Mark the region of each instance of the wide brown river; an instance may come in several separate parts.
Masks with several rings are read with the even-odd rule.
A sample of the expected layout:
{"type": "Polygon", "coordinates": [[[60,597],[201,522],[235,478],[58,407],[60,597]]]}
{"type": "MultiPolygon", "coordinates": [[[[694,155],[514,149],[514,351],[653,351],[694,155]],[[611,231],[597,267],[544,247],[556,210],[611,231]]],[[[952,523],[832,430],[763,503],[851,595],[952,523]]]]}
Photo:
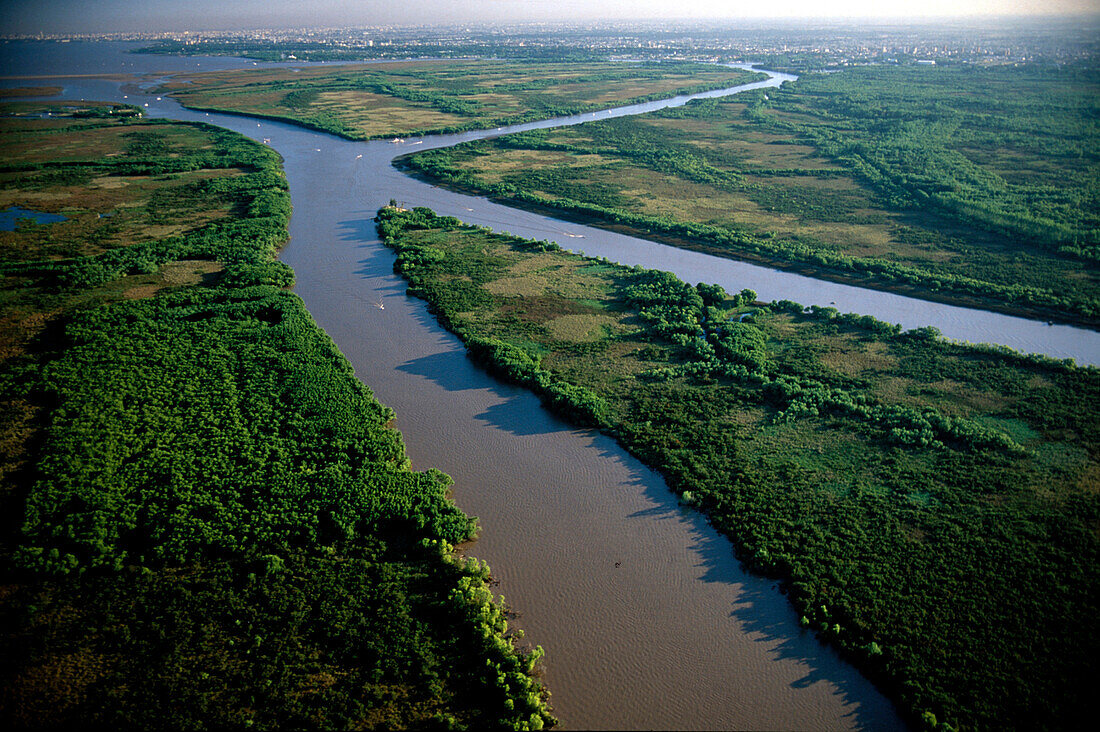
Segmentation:
{"type": "MultiPolygon", "coordinates": [[[[1016,348],[1095,363],[1100,357],[1100,341],[1094,332],[908,299],[699,255],[498,206],[413,181],[390,167],[394,155],[499,133],[477,133],[391,143],[353,143],[285,124],[185,111],[169,99],[141,96],[132,85],[64,79],[65,97],[120,99],[149,105],[149,114],[214,123],[269,142],[285,159],[294,208],[290,242],[282,256],[297,272],[296,291],[381,401],[394,408],[415,468],[438,467],[455,478],[454,499],[463,510],[480,518],[483,534],[468,550],[488,562],[529,641],[546,648],[546,676],[555,711],[567,728],[800,729],[901,728],[895,709],[868,681],[798,626],[795,614],[773,584],[742,572],[727,542],[696,513],[681,508],[660,478],[599,433],[571,428],[546,412],[528,392],[499,383],[472,366],[458,340],[440,328],[421,301],[404,297],[405,284],[392,273],[393,255],[379,244],[372,217],[391,198],[515,233],[544,238],[620,261],[670,269],[691,281],[721,282],[731,289],[752,287],[765,299],[786,298],[869,314],[908,326],[935,325],[953,338],[1004,343],[1016,348]]],[[[118,55],[94,73],[110,72],[112,63],[130,63],[153,71],[171,67],[164,59],[118,55]]],[[[187,62],[207,68],[237,60],[170,60],[172,70],[187,62]]],[[[657,108],[655,103],[612,112],[617,115],[657,108]]]]}

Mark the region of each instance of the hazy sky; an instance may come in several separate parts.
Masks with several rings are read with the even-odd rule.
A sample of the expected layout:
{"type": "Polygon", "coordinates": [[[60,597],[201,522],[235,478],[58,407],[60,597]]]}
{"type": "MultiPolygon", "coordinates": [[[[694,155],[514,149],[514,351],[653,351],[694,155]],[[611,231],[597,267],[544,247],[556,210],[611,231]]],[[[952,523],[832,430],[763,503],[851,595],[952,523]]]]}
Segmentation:
{"type": "Polygon", "coordinates": [[[749,2],[742,0],[555,0],[0,0],[0,33],[68,33],[155,30],[197,30],[390,24],[482,23],[486,22],[664,18],[865,17],[911,18],[968,15],[1075,14],[1100,12],[1100,0],[787,0],[783,2],[749,2]]]}

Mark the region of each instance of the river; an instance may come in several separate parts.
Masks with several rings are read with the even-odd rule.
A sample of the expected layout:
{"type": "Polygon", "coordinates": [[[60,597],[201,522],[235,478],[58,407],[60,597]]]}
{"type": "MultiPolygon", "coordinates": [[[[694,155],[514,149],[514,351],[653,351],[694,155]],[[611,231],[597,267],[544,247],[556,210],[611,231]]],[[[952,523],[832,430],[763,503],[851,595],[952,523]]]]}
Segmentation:
{"type": "MultiPolygon", "coordinates": [[[[395,155],[511,131],[505,130],[407,140],[404,144],[350,142],[286,124],[184,110],[168,98],[145,97],[150,115],[209,122],[265,139],[284,157],[294,207],[290,242],[281,256],[297,273],[296,291],[382,402],[394,407],[414,468],[438,467],[455,477],[454,497],[461,509],[480,517],[483,533],[470,551],[489,562],[529,641],[547,648],[547,679],[556,713],[567,728],[836,729],[902,727],[893,706],[860,675],[798,626],[793,611],[772,583],[743,573],[724,540],[696,513],[680,508],[660,478],[599,433],[571,428],[543,410],[527,391],[498,383],[471,365],[458,341],[437,325],[421,301],[404,297],[405,283],[392,274],[393,255],[378,243],[372,217],[391,198],[501,230],[544,239],[620,261],[673,270],[689,281],[719,282],[733,291],[749,286],[766,299],[785,298],[874,315],[907,326],[934,325],[953,338],[1003,342],[1015,348],[1094,363],[1100,360],[1100,340],[1094,332],[903,298],[697,254],[548,218],[440,189],[404,176],[389,165],[395,155]]],[[[61,80],[66,98],[135,99],[136,88],[102,80],[61,80]]],[[[164,69],[163,59],[128,56],[150,72],[164,69]]],[[[635,113],[661,106],[652,103],[599,116],[635,113]]],[[[585,120],[581,117],[518,127],[522,129],[585,120]]],[[[228,59],[200,59],[204,70],[228,59]]]]}

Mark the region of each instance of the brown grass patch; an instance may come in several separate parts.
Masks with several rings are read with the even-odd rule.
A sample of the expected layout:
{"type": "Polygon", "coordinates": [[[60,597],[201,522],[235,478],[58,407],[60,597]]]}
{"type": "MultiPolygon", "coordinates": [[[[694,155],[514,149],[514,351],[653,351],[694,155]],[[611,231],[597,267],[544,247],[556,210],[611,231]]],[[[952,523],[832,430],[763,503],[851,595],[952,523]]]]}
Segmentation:
{"type": "Polygon", "coordinates": [[[745,214],[759,215],[761,208],[743,194],[715,188],[705,184],[694,183],[653,171],[637,168],[624,167],[613,169],[586,170],[589,180],[620,187],[619,194],[634,199],[640,212],[653,216],[669,215],[682,220],[705,222],[721,221],[738,223],[745,214]]]}
{"type": "Polygon", "coordinates": [[[548,283],[545,277],[534,274],[528,274],[521,276],[500,278],[486,283],[482,286],[485,290],[495,295],[513,297],[536,297],[546,293],[548,283]]]}
{"type": "Polygon", "coordinates": [[[110,189],[114,189],[126,187],[131,181],[124,177],[109,176],[92,179],[88,184],[88,188],[110,189]]]}
{"type": "Polygon", "coordinates": [[[618,321],[610,316],[598,314],[571,314],[561,316],[546,322],[545,325],[550,334],[559,341],[572,342],[594,342],[604,337],[606,330],[616,325],[618,321]]]}
{"type": "Polygon", "coordinates": [[[856,342],[848,341],[847,343],[831,345],[829,351],[821,355],[821,360],[824,365],[836,371],[849,376],[857,376],[871,372],[882,372],[895,367],[897,363],[897,358],[888,352],[888,344],[880,341],[863,344],[856,342]]]}
{"type": "Polygon", "coordinates": [[[124,290],[123,297],[130,300],[147,299],[152,297],[163,288],[163,286],[154,284],[147,284],[132,287],[124,290]]]}
{"type": "MultiPolygon", "coordinates": [[[[44,191],[26,191],[8,188],[10,189],[0,190],[0,208],[7,208],[11,206],[18,205],[21,201],[44,203],[52,203],[66,200],[70,198],[70,194],[44,191]]],[[[52,209],[50,212],[57,209],[52,209]]]]}
{"type": "Polygon", "coordinates": [[[545,253],[532,254],[522,257],[509,266],[509,272],[516,274],[523,274],[557,268],[561,263],[561,258],[552,253],[545,253]]]}
{"type": "MultiPolygon", "coordinates": [[[[366,136],[401,134],[414,130],[443,128],[464,123],[467,119],[459,115],[437,111],[429,107],[391,97],[355,90],[321,92],[312,108],[335,115],[356,131],[366,136]]],[[[310,116],[308,112],[294,116],[310,116]]]]}
{"type": "Polygon", "coordinates": [[[161,267],[160,273],[165,283],[172,286],[188,286],[208,282],[225,268],[220,262],[205,260],[180,260],[167,263],[161,267]]]}
{"type": "Polygon", "coordinates": [[[872,392],[874,396],[888,403],[897,403],[908,401],[907,389],[915,383],[911,378],[892,376],[882,376],[876,380],[872,388],[872,392]]]}
{"type": "Polygon", "coordinates": [[[0,124],[0,157],[9,163],[22,163],[94,161],[125,149],[135,139],[133,135],[150,134],[163,141],[169,152],[176,148],[209,147],[209,133],[188,126],[174,127],[158,125],[128,124],[124,126],[89,128],[78,125],[62,132],[51,132],[59,127],[71,128],[74,120],[29,120],[24,131],[16,132],[11,129],[11,120],[2,120],[0,124]]]}
{"type": "Polygon", "coordinates": [[[973,417],[998,413],[1004,410],[1011,401],[1004,395],[978,390],[971,385],[947,379],[930,382],[919,382],[912,379],[888,375],[878,376],[863,374],[873,380],[872,393],[886,404],[898,404],[922,408],[932,408],[946,415],[957,417],[973,417]]]}
{"type": "Polygon", "coordinates": [[[20,87],[0,89],[0,99],[41,96],[52,96],[62,94],[63,88],[59,86],[36,86],[34,87],[20,87]]]}
{"type": "Polygon", "coordinates": [[[49,726],[49,722],[61,711],[81,703],[87,694],[88,687],[111,671],[104,656],[85,651],[51,654],[33,667],[26,669],[16,677],[4,694],[5,706],[12,712],[17,720],[21,720],[30,727],[42,725],[49,726]]]}
{"type": "Polygon", "coordinates": [[[1003,395],[987,391],[979,391],[971,385],[952,380],[945,379],[924,384],[923,388],[936,394],[934,405],[939,411],[956,416],[968,414],[988,414],[1001,412],[1011,401],[1003,395]]]}
{"type": "Polygon", "coordinates": [[[577,155],[565,152],[529,150],[503,149],[495,151],[492,155],[472,157],[462,162],[463,167],[488,182],[498,182],[509,173],[547,167],[587,167],[608,162],[607,158],[597,154],[577,155]]]}
{"type": "MultiPolygon", "coordinates": [[[[18,481],[12,479],[29,462],[27,449],[37,431],[38,417],[41,407],[24,398],[0,399],[0,411],[6,418],[0,422],[0,489],[6,493],[18,485],[18,481]]],[[[8,495],[3,495],[4,500],[8,499],[8,495]]]]}
{"type": "Polygon", "coordinates": [[[1100,465],[1090,460],[1085,466],[1078,481],[1077,486],[1081,491],[1092,494],[1100,493],[1100,465]]]}

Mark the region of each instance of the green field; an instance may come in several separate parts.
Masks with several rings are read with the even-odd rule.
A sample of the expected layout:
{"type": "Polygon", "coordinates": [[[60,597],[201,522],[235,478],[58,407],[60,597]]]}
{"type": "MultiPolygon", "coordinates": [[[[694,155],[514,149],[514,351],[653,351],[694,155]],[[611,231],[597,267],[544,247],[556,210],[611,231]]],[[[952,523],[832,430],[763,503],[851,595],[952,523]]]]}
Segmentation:
{"type": "Polygon", "coordinates": [[[781,579],[803,625],[837,648],[881,686],[917,726],[1065,729],[1087,718],[1091,670],[1100,651],[1097,614],[1100,510],[1100,372],[1052,360],[937,340],[934,329],[909,331],[865,317],[787,302],[759,304],[750,290],[729,296],[716,286],[689,286],[670,275],[562,252],[552,244],[524,241],[417,210],[384,209],[379,213],[379,233],[398,254],[396,268],[485,368],[537,392],[548,406],[576,423],[603,429],[663,475],[685,504],[696,507],[730,538],[740,558],[756,571],[781,579]]]}
{"type": "Polygon", "coordinates": [[[506,202],[549,209],[719,255],[811,269],[818,275],[950,301],[1095,325],[1100,321],[1100,130],[1096,76],[1067,69],[1009,68],[863,67],[832,74],[808,75],[792,84],[722,100],[698,101],[683,108],[553,130],[531,132],[417,154],[401,164],[432,180],[494,195],[506,202]]]}
{"type": "Polygon", "coordinates": [[[618,64],[608,63],[534,63],[487,61],[414,61],[410,62],[285,69],[215,72],[191,75],[160,88],[188,107],[282,119],[356,140],[487,128],[595,110],[632,102],[737,85],[764,76],[757,73],[704,64],[682,63],[618,64]]]}
{"type": "Polygon", "coordinates": [[[67,216],[56,224],[18,220],[14,231],[0,233],[0,402],[5,416],[0,433],[0,719],[8,729],[140,728],[391,729],[412,727],[538,729],[554,723],[536,675],[541,649],[523,649],[490,591],[488,567],[451,551],[476,533],[476,523],[448,499],[449,478],[438,471],[412,472],[390,410],[377,401],[292,293],[293,272],[274,258],[286,237],[291,204],[278,156],[264,145],[207,125],[140,120],[130,108],[50,106],[51,120],[25,104],[0,107],[0,127],[0,196],[4,206],[67,216]]]}

